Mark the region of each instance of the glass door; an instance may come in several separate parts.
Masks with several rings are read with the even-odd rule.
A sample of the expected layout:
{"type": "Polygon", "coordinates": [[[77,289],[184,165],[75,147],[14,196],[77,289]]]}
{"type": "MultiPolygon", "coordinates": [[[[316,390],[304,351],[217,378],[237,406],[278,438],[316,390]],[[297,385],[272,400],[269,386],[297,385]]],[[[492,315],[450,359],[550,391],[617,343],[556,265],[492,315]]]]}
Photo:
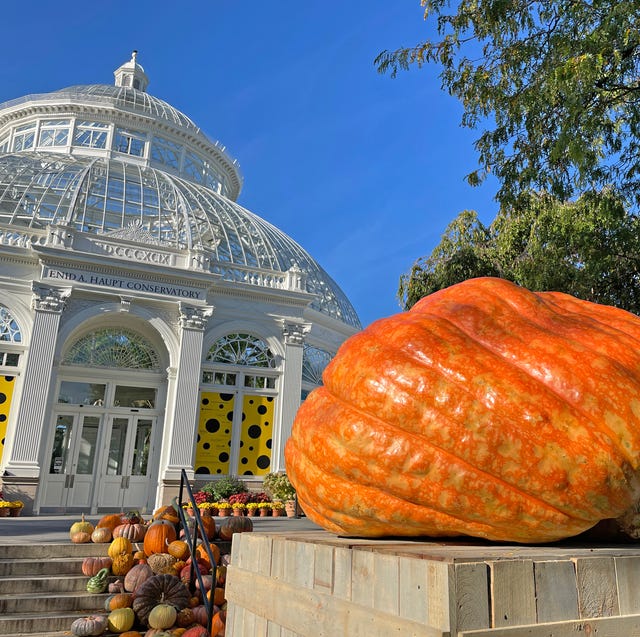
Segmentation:
{"type": "Polygon", "coordinates": [[[94,475],[101,419],[100,415],[86,415],[75,413],[58,413],[55,418],[54,438],[49,459],[49,473],[45,485],[43,506],[66,509],[73,508],[88,511],[91,507],[95,480],[94,475]]]}
{"type": "Polygon", "coordinates": [[[109,445],[100,482],[100,493],[97,505],[100,509],[146,509],[149,493],[149,477],[152,434],[155,418],[136,415],[112,417],[109,435],[109,445]]]}

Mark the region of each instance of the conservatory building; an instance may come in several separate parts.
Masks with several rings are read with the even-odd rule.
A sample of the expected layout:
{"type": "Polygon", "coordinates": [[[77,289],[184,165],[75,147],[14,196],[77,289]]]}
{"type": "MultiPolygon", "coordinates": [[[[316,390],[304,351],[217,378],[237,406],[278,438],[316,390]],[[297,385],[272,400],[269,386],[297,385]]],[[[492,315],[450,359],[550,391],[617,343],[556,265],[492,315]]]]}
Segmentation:
{"type": "Polygon", "coordinates": [[[115,71],[114,85],[83,85],[0,103],[0,486],[5,499],[22,499],[28,512],[103,512],[133,508],[150,511],[177,494],[182,469],[199,482],[234,474],[257,482],[267,473],[283,469],[283,449],[300,402],[321,380],[322,371],[344,340],[360,329],[359,317],[338,285],[300,245],[270,223],[235,203],[243,184],[238,165],[222,145],[208,138],[186,115],[146,92],[148,80],[135,55],[115,71]]]}

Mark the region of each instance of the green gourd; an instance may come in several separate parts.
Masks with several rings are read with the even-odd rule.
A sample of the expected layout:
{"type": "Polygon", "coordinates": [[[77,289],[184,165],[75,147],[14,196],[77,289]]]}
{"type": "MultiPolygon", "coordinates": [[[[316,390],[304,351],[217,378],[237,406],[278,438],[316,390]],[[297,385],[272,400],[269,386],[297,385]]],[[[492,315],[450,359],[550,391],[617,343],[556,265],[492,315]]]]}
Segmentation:
{"type": "Polygon", "coordinates": [[[97,594],[103,593],[107,589],[108,583],[107,578],[109,574],[109,569],[103,568],[95,575],[90,578],[87,584],[87,592],[97,594]]]}

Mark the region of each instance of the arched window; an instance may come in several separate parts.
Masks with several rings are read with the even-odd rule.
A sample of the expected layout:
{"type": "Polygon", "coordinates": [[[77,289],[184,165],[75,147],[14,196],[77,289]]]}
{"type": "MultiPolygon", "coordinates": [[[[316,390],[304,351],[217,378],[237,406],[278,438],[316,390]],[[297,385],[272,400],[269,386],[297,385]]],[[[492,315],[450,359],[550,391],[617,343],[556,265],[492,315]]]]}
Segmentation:
{"type": "Polygon", "coordinates": [[[254,367],[276,368],[276,360],[272,352],[264,341],[251,335],[235,333],[219,338],[210,349],[205,360],[211,363],[221,363],[254,367]]]}
{"type": "Polygon", "coordinates": [[[322,349],[306,344],[305,343],[303,355],[302,378],[303,382],[318,386],[322,385],[322,375],[324,370],[333,357],[330,353],[322,349]]]}
{"type": "Polygon", "coordinates": [[[12,343],[19,343],[22,341],[22,337],[20,328],[12,315],[5,306],[0,305],[0,341],[12,343]]]}
{"type": "Polygon", "coordinates": [[[158,354],[152,345],[141,335],[133,331],[120,328],[105,328],[90,333],[77,340],[66,353],[62,362],[67,365],[110,368],[149,370],[155,371],[160,370],[160,362],[158,354]]]}

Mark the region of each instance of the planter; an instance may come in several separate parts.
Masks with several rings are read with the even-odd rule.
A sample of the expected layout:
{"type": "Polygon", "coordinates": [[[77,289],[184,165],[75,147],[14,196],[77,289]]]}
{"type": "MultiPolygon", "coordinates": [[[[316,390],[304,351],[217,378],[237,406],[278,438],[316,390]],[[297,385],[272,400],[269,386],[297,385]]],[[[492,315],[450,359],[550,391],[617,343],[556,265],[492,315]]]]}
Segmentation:
{"type": "Polygon", "coordinates": [[[259,510],[256,508],[251,508],[253,509],[248,509],[248,516],[253,517],[255,517],[259,515],[259,510]]]}
{"type": "Polygon", "coordinates": [[[285,509],[279,508],[281,509],[275,508],[273,509],[272,510],[272,516],[275,517],[284,517],[286,514],[285,509]]]}
{"type": "Polygon", "coordinates": [[[233,516],[234,516],[238,517],[246,515],[243,509],[235,508],[233,510],[233,516]]]}
{"type": "Polygon", "coordinates": [[[0,509],[0,517],[9,517],[10,513],[10,509],[7,507],[3,507],[1,508],[0,509]]]}
{"type": "Polygon", "coordinates": [[[259,516],[262,517],[266,517],[269,515],[270,511],[270,509],[268,508],[261,508],[259,509],[260,513],[259,516]]]}
{"type": "Polygon", "coordinates": [[[294,500],[289,500],[285,502],[285,507],[286,515],[289,517],[295,517],[296,515],[296,501],[294,500]]]}
{"type": "Polygon", "coordinates": [[[231,509],[225,508],[223,508],[218,510],[218,515],[221,517],[226,517],[231,515],[231,509]]]}
{"type": "Polygon", "coordinates": [[[9,516],[12,517],[19,517],[21,514],[23,507],[14,507],[9,509],[9,516]]]}
{"type": "Polygon", "coordinates": [[[200,513],[201,517],[211,517],[218,514],[218,510],[216,509],[207,508],[205,509],[200,509],[200,513]]]}

